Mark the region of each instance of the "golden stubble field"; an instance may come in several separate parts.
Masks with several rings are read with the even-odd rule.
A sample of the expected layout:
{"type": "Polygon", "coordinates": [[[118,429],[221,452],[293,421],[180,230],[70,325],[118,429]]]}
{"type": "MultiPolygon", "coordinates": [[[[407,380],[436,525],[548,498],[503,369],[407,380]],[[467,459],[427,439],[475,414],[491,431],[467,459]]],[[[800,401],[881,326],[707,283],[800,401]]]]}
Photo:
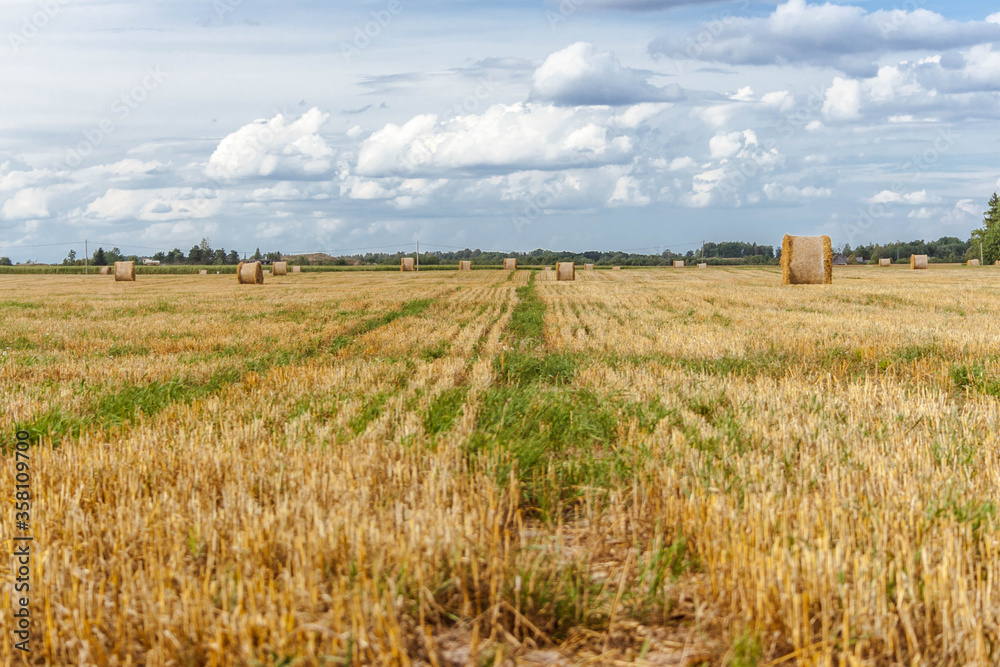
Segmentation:
{"type": "MultiPolygon", "coordinates": [[[[19,427],[32,433],[32,650],[27,660],[13,649],[13,568],[0,570],[0,655],[4,664],[111,665],[493,665],[514,664],[777,665],[986,665],[1000,662],[1000,452],[1000,270],[947,267],[915,272],[897,268],[839,268],[832,287],[782,287],[777,269],[578,271],[576,283],[557,283],[553,272],[329,273],[270,278],[264,286],[236,286],[234,276],[141,276],[133,285],[84,276],[0,276],[0,433],[9,445],[19,427]]],[[[13,551],[14,458],[9,452],[0,463],[0,488],[8,501],[0,523],[0,542],[13,551]]]]}

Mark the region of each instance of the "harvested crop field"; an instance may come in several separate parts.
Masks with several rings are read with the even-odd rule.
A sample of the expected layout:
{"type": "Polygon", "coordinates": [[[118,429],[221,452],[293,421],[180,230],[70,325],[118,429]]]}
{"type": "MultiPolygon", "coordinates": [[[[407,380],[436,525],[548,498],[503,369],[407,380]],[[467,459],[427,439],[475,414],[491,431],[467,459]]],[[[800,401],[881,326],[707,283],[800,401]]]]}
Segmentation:
{"type": "MultiPolygon", "coordinates": [[[[797,665],[996,664],[1000,659],[1000,275],[992,268],[837,268],[833,285],[783,287],[777,267],[579,271],[574,282],[556,280],[555,271],[353,272],[269,276],[263,285],[238,285],[235,275],[139,275],[136,282],[114,282],[106,276],[0,276],[2,431],[9,446],[18,428],[31,433],[33,568],[30,664],[87,665],[797,665]]],[[[22,664],[13,647],[13,568],[2,569],[1,664],[22,664]]],[[[0,540],[13,551],[14,455],[6,452],[0,478],[10,505],[0,524],[0,540]]]]}

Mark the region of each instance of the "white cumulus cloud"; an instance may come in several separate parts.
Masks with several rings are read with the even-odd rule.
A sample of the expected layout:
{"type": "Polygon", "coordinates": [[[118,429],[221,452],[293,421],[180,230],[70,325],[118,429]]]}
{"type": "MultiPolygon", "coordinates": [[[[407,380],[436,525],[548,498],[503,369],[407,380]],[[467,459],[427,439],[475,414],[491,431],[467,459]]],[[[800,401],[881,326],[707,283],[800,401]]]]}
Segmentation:
{"type": "Polygon", "coordinates": [[[333,151],[318,132],[330,115],[314,107],[298,119],[289,123],[281,113],[270,119],[261,119],[244,126],[223,139],[210,158],[204,173],[210,177],[227,183],[232,178],[249,177],[270,177],[285,180],[299,178],[314,178],[328,173],[332,165],[333,151]]]}

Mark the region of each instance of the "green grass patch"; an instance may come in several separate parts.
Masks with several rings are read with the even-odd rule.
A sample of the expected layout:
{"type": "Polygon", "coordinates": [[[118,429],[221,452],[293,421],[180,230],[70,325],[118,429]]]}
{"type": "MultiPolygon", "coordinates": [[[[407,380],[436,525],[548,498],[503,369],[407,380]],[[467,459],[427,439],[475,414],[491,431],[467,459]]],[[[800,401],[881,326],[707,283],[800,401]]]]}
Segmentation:
{"type": "Polygon", "coordinates": [[[433,399],[423,419],[424,429],[428,435],[433,436],[449,430],[460,413],[465,402],[468,390],[466,386],[458,386],[444,391],[433,399]]]}
{"type": "Polygon", "coordinates": [[[377,419],[382,413],[389,395],[385,393],[380,392],[365,398],[362,408],[356,416],[350,421],[349,425],[355,434],[360,434],[368,427],[370,423],[377,419]]]}

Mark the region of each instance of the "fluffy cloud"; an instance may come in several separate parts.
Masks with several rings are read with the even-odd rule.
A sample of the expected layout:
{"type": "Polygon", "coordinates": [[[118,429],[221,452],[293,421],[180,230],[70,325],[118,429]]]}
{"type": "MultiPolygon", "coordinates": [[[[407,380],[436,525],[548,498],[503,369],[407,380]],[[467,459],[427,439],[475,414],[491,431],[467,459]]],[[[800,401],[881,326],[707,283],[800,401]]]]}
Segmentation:
{"type": "Polygon", "coordinates": [[[885,53],[915,50],[947,50],[1000,40],[1000,25],[989,21],[960,22],[946,19],[941,15],[924,9],[867,11],[861,7],[831,4],[811,4],[803,0],[788,0],[766,18],[728,18],[716,38],[691,46],[690,39],[670,35],[659,38],[650,45],[651,53],[674,57],[695,57],[700,60],[737,65],[805,65],[834,66],[851,73],[866,73],[872,70],[874,57],[885,53]]]}
{"type": "Polygon", "coordinates": [[[27,220],[45,218],[49,217],[49,213],[46,196],[44,190],[37,188],[27,188],[19,191],[11,198],[5,201],[0,209],[0,217],[6,220],[27,220]]]}
{"type": "Polygon", "coordinates": [[[550,105],[528,104],[494,105],[481,114],[464,116],[442,121],[432,115],[416,116],[403,125],[388,124],[364,141],[358,153],[356,173],[363,176],[423,176],[447,173],[508,172],[530,169],[553,169],[619,163],[629,158],[633,151],[633,140],[620,129],[606,110],[599,108],[566,108],[550,105]]]}
{"type": "Polygon", "coordinates": [[[818,198],[827,198],[831,197],[833,193],[832,189],[812,186],[806,186],[801,188],[790,185],[781,185],[777,183],[769,183],[763,186],[763,191],[765,195],[769,200],[782,201],[799,201],[818,198]]]}
{"type": "Polygon", "coordinates": [[[84,211],[84,216],[93,219],[112,221],[126,219],[137,219],[147,221],[160,221],[203,218],[209,217],[218,213],[221,204],[213,191],[204,189],[182,188],[164,188],[160,189],[132,190],[111,189],[90,203],[84,211]]]}
{"type": "Polygon", "coordinates": [[[940,202],[940,198],[929,196],[926,190],[905,194],[889,190],[885,190],[866,200],[869,204],[879,204],[894,203],[912,205],[921,205],[940,202]]]}
{"type": "Polygon", "coordinates": [[[268,120],[262,119],[246,125],[224,138],[210,157],[205,173],[208,177],[224,182],[234,178],[249,177],[270,177],[284,180],[316,178],[328,174],[332,166],[333,151],[319,134],[319,130],[330,115],[314,108],[289,124],[281,113],[268,120]]]}
{"type": "Polygon", "coordinates": [[[684,93],[676,83],[661,89],[647,82],[650,73],[623,66],[613,52],[600,52],[590,43],[578,42],[562,50],[550,54],[534,74],[531,100],[564,106],[597,105],[623,106],[643,102],[676,101],[684,98],[684,93]]]}

